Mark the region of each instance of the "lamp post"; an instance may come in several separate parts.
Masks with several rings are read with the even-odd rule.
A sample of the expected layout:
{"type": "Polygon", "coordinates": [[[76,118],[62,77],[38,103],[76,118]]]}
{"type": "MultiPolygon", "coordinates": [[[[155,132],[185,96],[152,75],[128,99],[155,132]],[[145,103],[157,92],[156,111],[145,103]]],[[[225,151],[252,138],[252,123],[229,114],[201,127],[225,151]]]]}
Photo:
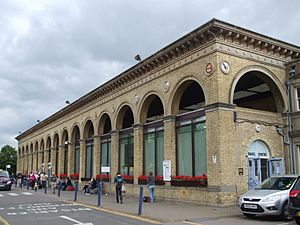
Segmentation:
{"type": "Polygon", "coordinates": [[[290,162],[290,171],[293,175],[295,171],[294,168],[294,146],[292,133],[293,131],[293,125],[291,113],[292,112],[292,108],[291,89],[291,80],[295,75],[296,73],[295,66],[292,66],[291,70],[289,72],[289,76],[286,82],[287,91],[288,97],[288,130],[289,144],[290,162]]]}

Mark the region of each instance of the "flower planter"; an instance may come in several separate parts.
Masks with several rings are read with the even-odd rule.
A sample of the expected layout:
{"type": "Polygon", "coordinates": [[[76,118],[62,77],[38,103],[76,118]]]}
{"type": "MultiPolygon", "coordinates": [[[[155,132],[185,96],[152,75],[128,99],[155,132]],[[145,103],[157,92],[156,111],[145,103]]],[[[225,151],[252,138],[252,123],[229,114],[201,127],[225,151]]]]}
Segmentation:
{"type": "MultiPolygon", "coordinates": [[[[165,182],[162,180],[155,180],[155,185],[159,186],[164,185],[165,185],[165,182]]],[[[147,180],[138,180],[138,184],[141,185],[147,185],[147,180]]]]}
{"type": "Polygon", "coordinates": [[[131,179],[124,179],[125,183],[129,184],[133,184],[133,180],[131,179]]]}
{"type": "Polygon", "coordinates": [[[196,180],[198,181],[181,180],[171,180],[171,186],[189,187],[207,187],[207,182],[205,181],[200,181],[196,180]]]}

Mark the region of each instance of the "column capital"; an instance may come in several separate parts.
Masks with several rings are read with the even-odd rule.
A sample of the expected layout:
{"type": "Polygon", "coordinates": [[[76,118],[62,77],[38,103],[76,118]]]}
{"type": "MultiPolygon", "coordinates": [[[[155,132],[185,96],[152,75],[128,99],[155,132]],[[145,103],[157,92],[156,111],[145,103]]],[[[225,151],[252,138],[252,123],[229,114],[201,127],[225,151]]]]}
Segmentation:
{"type": "Polygon", "coordinates": [[[140,124],[133,124],[133,129],[135,130],[142,129],[144,125],[143,123],[138,123],[140,124]]]}
{"type": "Polygon", "coordinates": [[[164,123],[171,122],[175,122],[176,118],[176,116],[174,115],[168,115],[163,118],[164,122],[164,123]]]}

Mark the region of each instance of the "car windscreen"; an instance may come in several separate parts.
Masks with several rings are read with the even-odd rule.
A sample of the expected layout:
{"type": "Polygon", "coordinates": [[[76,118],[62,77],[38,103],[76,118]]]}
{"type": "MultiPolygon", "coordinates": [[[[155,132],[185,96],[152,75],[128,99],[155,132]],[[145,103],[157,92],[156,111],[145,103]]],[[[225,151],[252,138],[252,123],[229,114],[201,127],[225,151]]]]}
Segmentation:
{"type": "Polygon", "coordinates": [[[269,190],[286,190],[290,188],[293,183],[296,179],[295,177],[271,177],[267,179],[266,180],[254,189],[259,190],[264,190],[262,189],[269,190]]]}
{"type": "Polygon", "coordinates": [[[9,175],[7,171],[0,171],[0,177],[9,177],[9,175]]]}

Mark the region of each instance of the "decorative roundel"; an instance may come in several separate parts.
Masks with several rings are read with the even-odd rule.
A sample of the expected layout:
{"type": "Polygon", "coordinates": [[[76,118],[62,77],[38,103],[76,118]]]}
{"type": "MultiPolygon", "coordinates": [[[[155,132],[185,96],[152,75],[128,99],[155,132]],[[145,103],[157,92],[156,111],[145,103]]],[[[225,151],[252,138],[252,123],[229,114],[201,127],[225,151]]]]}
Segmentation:
{"type": "Polygon", "coordinates": [[[230,65],[226,60],[225,62],[224,60],[220,62],[220,67],[221,71],[225,74],[228,74],[230,71],[230,65]]]}
{"type": "Polygon", "coordinates": [[[164,92],[168,92],[170,85],[169,81],[165,81],[163,85],[163,88],[164,92]]]}
{"type": "Polygon", "coordinates": [[[206,75],[210,75],[213,74],[214,70],[214,64],[210,62],[206,65],[205,73],[206,71],[206,75]]]}
{"type": "Polygon", "coordinates": [[[112,109],[112,113],[116,112],[115,111],[115,107],[113,105],[112,109]]]}

